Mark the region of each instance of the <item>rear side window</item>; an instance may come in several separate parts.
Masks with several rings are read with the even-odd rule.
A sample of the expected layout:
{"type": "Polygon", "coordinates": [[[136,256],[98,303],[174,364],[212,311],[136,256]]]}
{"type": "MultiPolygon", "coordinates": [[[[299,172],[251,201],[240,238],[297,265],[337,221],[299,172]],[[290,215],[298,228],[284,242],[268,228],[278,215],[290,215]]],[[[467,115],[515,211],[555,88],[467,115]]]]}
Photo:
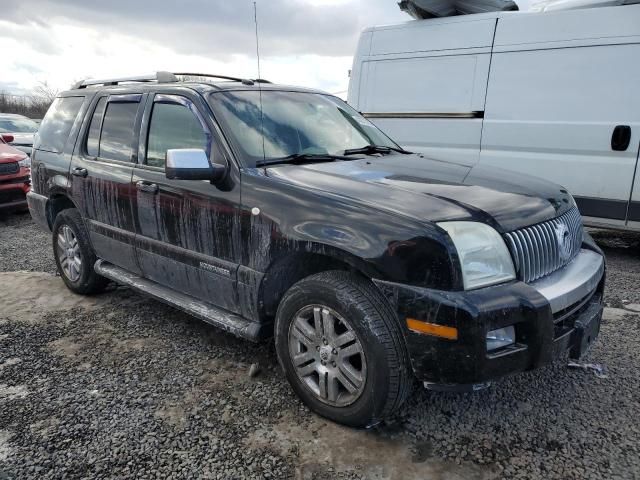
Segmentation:
{"type": "Polygon", "coordinates": [[[84,101],[84,97],[60,97],[55,99],[43,120],[38,132],[38,141],[37,148],[43,150],[58,153],[62,152],[74,122],[84,101]]]}
{"type": "Polygon", "coordinates": [[[95,157],[99,157],[99,145],[102,122],[106,103],[106,97],[102,97],[98,102],[94,111],[91,122],[87,139],[86,149],[88,155],[95,157]]]}
{"type": "Polygon", "coordinates": [[[149,129],[147,149],[147,165],[164,168],[167,149],[176,149],[193,148],[207,150],[207,136],[200,122],[193,112],[184,105],[169,103],[154,103],[149,129]]]}
{"type": "Polygon", "coordinates": [[[138,102],[108,102],[105,113],[99,143],[99,157],[114,160],[126,162],[132,162],[132,157],[135,120],[138,108],[138,102]]]}

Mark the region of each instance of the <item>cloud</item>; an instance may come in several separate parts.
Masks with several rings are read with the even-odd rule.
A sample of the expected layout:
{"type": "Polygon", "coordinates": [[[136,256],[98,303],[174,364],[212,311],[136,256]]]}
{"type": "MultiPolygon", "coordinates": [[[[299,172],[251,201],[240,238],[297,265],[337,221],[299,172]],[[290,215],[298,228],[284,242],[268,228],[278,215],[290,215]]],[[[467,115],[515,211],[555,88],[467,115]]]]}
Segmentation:
{"type": "MultiPolygon", "coordinates": [[[[3,15],[0,21],[0,42],[3,46],[3,85],[18,85],[12,89],[30,89],[43,80],[60,89],[67,88],[75,80],[88,77],[106,77],[164,70],[193,70],[252,77],[257,75],[255,56],[255,30],[252,0],[186,0],[180,3],[164,0],[114,0],[107,2],[84,0],[3,0],[3,15]]],[[[262,76],[280,82],[305,85],[335,91],[345,90],[348,82],[347,74],[360,30],[373,24],[390,23],[409,19],[397,7],[394,0],[257,0],[258,10],[262,76]]]]}
{"type": "MultiPolygon", "coordinates": [[[[20,24],[27,20],[49,26],[52,22],[91,27],[95,30],[113,34],[135,35],[184,53],[210,55],[252,54],[255,48],[253,2],[248,0],[186,0],[180,3],[166,0],[114,0],[107,2],[94,2],[83,0],[4,0],[3,20],[20,24]]],[[[393,0],[326,2],[303,0],[260,0],[258,5],[260,41],[265,53],[276,56],[303,54],[309,53],[329,56],[350,54],[345,49],[354,44],[361,29],[370,24],[371,12],[387,12],[399,18],[404,18],[393,0]]]]}
{"type": "MultiPolygon", "coordinates": [[[[257,77],[253,0],[185,0],[180,2],[165,0],[2,0],[2,17],[0,21],[0,43],[3,47],[3,81],[0,88],[14,92],[32,89],[40,82],[46,82],[58,89],[66,89],[76,80],[89,77],[109,77],[152,72],[157,70],[210,72],[248,77],[257,77]]],[[[397,0],[257,0],[258,11],[262,76],[273,81],[320,88],[333,92],[346,90],[348,83],[347,73],[360,31],[368,26],[406,21],[410,18],[397,7],[397,0]]]]}

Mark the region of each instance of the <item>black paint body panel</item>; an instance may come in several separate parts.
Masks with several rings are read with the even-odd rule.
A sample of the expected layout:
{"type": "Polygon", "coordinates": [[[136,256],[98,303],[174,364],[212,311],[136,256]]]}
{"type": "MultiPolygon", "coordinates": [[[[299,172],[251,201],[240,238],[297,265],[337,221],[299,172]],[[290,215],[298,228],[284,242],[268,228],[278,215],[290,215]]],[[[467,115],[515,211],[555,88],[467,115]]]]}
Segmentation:
{"type": "MultiPolygon", "coordinates": [[[[81,91],[87,97],[62,154],[34,151],[34,191],[50,201],[62,195],[81,212],[98,256],[127,272],[241,316],[269,330],[277,305],[268,305],[265,297],[284,294],[287,273],[298,273],[296,261],[312,263],[327,258],[326,267],[347,268],[373,280],[396,308],[416,375],[423,380],[444,383],[471,383],[534,367],[547,362],[553,355],[553,324],[548,303],[528,285],[517,282],[464,293],[458,255],[449,237],[437,221],[481,221],[504,233],[558,217],[574,206],[572,198],[563,187],[534,178],[483,166],[467,167],[446,163],[411,154],[356,156],[347,161],[252,168],[231,148],[206,99],[216,87],[192,84],[160,85],[146,84],[81,91]],[[195,105],[209,129],[213,143],[210,160],[227,166],[227,177],[221,182],[169,180],[161,169],[145,166],[146,138],[154,95],[181,95],[195,105]],[[94,107],[105,92],[110,95],[140,95],[131,163],[90,157],[84,145],[94,107]],[[528,348],[515,353],[511,362],[485,359],[484,344],[487,328],[517,323],[520,340],[527,341],[528,348]],[[434,318],[441,324],[457,326],[462,334],[458,342],[451,342],[406,331],[405,317],[434,318]],[[139,181],[158,186],[155,192],[135,187],[139,181]],[[87,170],[87,177],[70,174],[76,167],[87,170]]],[[[47,203],[33,197],[34,218],[47,218],[47,203]]]]}

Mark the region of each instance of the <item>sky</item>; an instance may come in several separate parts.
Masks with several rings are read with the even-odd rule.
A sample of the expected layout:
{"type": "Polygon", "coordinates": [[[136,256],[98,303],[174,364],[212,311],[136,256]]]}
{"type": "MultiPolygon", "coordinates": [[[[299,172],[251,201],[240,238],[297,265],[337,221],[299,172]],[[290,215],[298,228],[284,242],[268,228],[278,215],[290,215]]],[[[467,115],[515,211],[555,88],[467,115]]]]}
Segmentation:
{"type": "MultiPolygon", "coordinates": [[[[43,81],[56,90],[68,89],[75,81],[86,78],[105,78],[148,73],[163,70],[178,72],[202,72],[254,78],[258,76],[257,68],[253,0],[60,0],[2,0],[2,15],[0,19],[0,48],[2,52],[0,91],[27,95],[43,81]]],[[[318,88],[344,96],[348,85],[348,75],[359,34],[366,27],[407,21],[412,19],[399,9],[396,0],[257,0],[261,67],[260,76],[274,82],[318,88]]],[[[521,9],[527,9],[532,0],[518,1],[521,9]]]]}

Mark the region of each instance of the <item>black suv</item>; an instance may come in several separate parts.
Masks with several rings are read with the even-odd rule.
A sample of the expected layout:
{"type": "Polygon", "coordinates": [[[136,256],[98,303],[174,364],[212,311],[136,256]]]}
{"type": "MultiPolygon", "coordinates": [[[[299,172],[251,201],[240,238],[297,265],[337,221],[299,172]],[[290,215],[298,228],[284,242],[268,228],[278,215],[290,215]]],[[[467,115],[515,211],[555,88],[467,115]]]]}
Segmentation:
{"type": "Polygon", "coordinates": [[[226,77],[160,72],[154,76],[84,82],[55,99],[37,135],[32,160],[33,190],[28,197],[32,218],[53,232],[53,250],[61,277],[72,291],[85,294],[99,292],[109,280],[132,287],[234,334],[256,341],[274,336],[278,359],[294,390],[314,412],[355,427],[372,425],[395,411],[406,398],[413,375],[431,389],[477,389],[502,376],[539,367],[566,353],[579,358],[597,336],[601,319],[605,269],[603,254],[584,230],[573,198],[565,189],[542,180],[478,166],[472,168],[438,161],[404,151],[369,121],[338,98],[318,91],[226,77]]]}

